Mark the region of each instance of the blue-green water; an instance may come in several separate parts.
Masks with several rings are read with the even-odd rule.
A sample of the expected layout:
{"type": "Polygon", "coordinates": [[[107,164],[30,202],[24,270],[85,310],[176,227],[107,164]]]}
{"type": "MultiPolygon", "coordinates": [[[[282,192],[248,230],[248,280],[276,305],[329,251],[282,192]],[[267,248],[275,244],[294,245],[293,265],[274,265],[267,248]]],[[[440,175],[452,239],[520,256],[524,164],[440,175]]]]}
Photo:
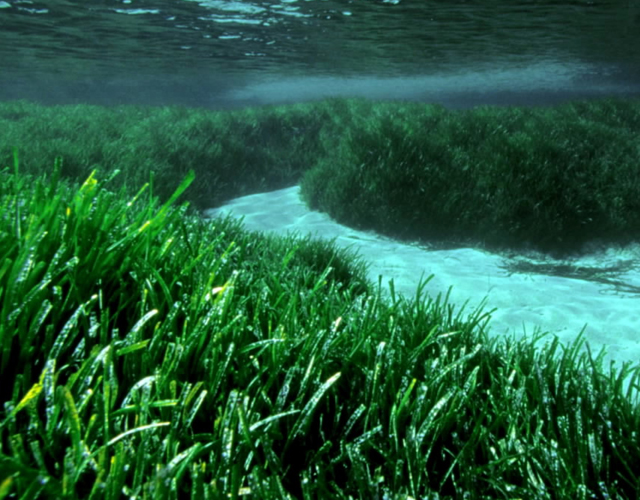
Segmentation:
{"type": "Polygon", "coordinates": [[[577,96],[637,93],[640,87],[640,0],[507,1],[485,0],[285,0],[275,1],[113,0],[0,1],[0,100],[26,97],[46,102],[70,102],[176,104],[217,107],[301,100],[332,95],[352,95],[437,101],[456,107],[484,102],[501,104],[547,102],[577,96]]]}

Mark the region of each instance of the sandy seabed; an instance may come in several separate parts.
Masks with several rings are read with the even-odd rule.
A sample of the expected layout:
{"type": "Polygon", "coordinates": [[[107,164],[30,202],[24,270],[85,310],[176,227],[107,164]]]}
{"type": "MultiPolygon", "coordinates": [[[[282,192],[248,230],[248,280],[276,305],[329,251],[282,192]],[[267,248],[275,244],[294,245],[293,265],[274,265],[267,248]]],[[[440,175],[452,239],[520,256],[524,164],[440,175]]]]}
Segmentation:
{"type": "MultiPolygon", "coordinates": [[[[616,282],[629,286],[621,288],[610,283],[544,274],[513,272],[508,269],[509,258],[473,248],[462,248],[451,250],[433,250],[398,242],[371,232],[358,231],[336,223],[326,214],[308,209],[300,196],[300,188],[296,186],[277,191],[238,198],[219,208],[205,211],[205,216],[212,217],[229,213],[242,218],[248,230],[285,234],[289,232],[310,233],[322,238],[335,239],[338,245],[354,248],[370,265],[370,276],[376,283],[380,275],[384,285],[393,279],[396,292],[413,297],[420,279],[435,275],[423,291],[433,296],[447,292],[451,286],[450,302],[457,307],[468,301],[466,312],[470,312],[486,298],[486,309],[497,308],[490,319],[490,335],[509,334],[532,335],[537,327],[556,335],[564,343],[572,341],[586,324],[585,338],[594,353],[606,345],[609,360],[640,362],[640,293],[626,291],[640,286],[640,246],[633,249],[603,251],[571,262],[576,265],[607,267],[613,262],[626,262],[627,272],[616,277],[616,282]]],[[[551,340],[551,335],[541,341],[551,340]]]]}

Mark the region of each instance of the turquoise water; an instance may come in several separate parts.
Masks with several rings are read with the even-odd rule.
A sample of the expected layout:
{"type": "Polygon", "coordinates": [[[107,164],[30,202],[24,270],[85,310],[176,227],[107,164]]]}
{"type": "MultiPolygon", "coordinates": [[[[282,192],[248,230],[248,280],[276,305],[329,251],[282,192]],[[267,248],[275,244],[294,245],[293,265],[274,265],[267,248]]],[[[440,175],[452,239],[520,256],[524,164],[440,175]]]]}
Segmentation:
{"type": "Polygon", "coordinates": [[[50,103],[65,102],[172,104],[218,107],[309,99],[331,95],[355,95],[377,98],[417,99],[461,106],[487,102],[500,104],[546,102],[580,96],[638,93],[640,75],[640,0],[502,1],[310,0],[253,1],[194,0],[150,1],[125,0],[28,2],[23,0],[0,0],[0,100],[26,97],[50,103]]]}

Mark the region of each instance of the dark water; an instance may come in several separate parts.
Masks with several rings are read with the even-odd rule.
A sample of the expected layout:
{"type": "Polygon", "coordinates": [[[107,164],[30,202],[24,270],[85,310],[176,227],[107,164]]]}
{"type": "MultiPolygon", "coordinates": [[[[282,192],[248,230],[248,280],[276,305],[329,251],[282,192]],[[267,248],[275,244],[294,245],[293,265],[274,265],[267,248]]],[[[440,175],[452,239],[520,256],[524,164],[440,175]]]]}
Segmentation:
{"type": "Polygon", "coordinates": [[[112,0],[0,0],[0,99],[29,98],[48,103],[65,102],[172,104],[218,107],[301,100],[333,95],[356,95],[377,98],[402,98],[444,102],[455,107],[485,102],[502,104],[548,102],[578,96],[640,93],[640,0],[509,1],[485,0],[286,0],[278,1],[112,0]]]}

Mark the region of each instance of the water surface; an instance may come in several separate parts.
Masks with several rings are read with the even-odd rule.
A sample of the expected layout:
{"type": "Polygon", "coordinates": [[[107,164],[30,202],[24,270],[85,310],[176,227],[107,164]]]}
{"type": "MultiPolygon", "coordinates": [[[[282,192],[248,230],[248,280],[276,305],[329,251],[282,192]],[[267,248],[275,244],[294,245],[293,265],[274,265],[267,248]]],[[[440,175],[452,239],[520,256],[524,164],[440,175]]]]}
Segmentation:
{"type": "Polygon", "coordinates": [[[402,98],[443,102],[454,107],[482,103],[498,104],[552,102],[576,96],[595,96],[638,92],[640,85],[640,0],[508,1],[482,0],[307,0],[254,1],[194,0],[52,0],[48,1],[0,0],[0,99],[29,98],[49,103],[68,102],[167,104],[220,107],[311,99],[331,95],[354,95],[378,98],[402,98]]]}

